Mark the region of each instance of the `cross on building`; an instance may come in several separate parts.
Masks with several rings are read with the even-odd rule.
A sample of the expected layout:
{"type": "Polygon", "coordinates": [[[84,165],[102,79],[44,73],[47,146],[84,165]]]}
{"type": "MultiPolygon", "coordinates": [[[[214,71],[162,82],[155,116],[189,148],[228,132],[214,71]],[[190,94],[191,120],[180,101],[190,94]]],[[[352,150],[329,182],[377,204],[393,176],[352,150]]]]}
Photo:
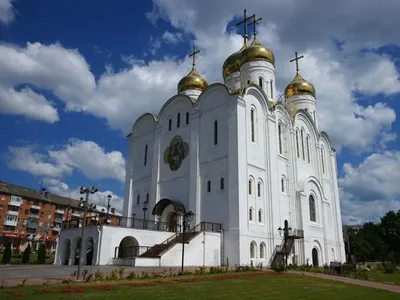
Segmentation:
{"type": "Polygon", "coordinates": [[[305,58],[304,57],[303,55],[298,57],[298,53],[296,51],[295,54],[295,58],[290,60],[290,62],[296,61],[296,71],[299,72],[298,62],[301,58],[305,58]]]}
{"type": "Polygon", "coordinates": [[[246,25],[249,26],[253,25],[253,33],[255,37],[257,34],[256,27],[256,23],[260,22],[262,19],[261,17],[257,19],[256,18],[255,14],[254,13],[252,17],[250,17],[254,20],[246,25]]]}
{"type": "Polygon", "coordinates": [[[248,37],[247,30],[248,24],[247,26],[247,21],[256,16],[255,15],[254,13],[251,17],[247,17],[247,11],[248,10],[244,9],[244,16],[243,20],[237,23],[236,26],[238,26],[242,24],[244,24],[244,44],[247,44],[248,37]]]}
{"type": "Polygon", "coordinates": [[[200,50],[196,50],[196,46],[193,46],[193,52],[189,54],[189,57],[192,57],[192,64],[194,69],[196,62],[195,58],[196,60],[196,54],[200,52],[200,50]]]}

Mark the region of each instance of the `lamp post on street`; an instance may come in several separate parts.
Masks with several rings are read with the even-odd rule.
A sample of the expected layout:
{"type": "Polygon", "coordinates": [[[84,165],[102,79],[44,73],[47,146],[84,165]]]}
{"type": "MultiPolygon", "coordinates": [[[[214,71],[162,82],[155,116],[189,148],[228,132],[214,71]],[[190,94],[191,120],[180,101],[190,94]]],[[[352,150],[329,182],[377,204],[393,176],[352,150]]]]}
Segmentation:
{"type": "MultiPolygon", "coordinates": [[[[81,235],[81,241],[79,255],[78,269],[77,270],[76,279],[78,280],[80,279],[81,267],[82,259],[84,244],[84,233],[86,225],[86,219],[88,208],[89,194],[93,194],[97,192],[99,188],[92,186],[94,187],[81,187],[80,190],[80,194],[85,194],[86,198],[84,204],[84,212],[82,228],[81,235]]],[[[95,206],[91,206],[91,208],[95,208],[95,206]]]]}
{"type": "Polygon", "coordinates": [[[182,223],[183,227],[182,236],[182,255],[181,270],[182,275],[184,271],[184,253],[185,237],[185,233],[187,228],[190,228],[194,215],[192,211],[190,211],[188,212],[183,214],[183,218],[182,223]]]}
{"type": "Polygon", "coordinates": [[[288,226],[288,222],[286,219],[284,222],[284,226],[283,230],[280,226],[278,229],[280,235],[282,238],[282,233],[284,237],[284,245],[285,263],[285,267],[287,267],[287,250],[286,252],[288,236],[290,235],[292,230],[291,227],[288,226]]]}
{"type": "Polygon", "coordinates": [[[145,219],[147,208],[147,204],[148,204],[146,200],[143,204],[143,209],[142,207],[143,213],[143,229],[145,228],[146,218],[145,219]]]}

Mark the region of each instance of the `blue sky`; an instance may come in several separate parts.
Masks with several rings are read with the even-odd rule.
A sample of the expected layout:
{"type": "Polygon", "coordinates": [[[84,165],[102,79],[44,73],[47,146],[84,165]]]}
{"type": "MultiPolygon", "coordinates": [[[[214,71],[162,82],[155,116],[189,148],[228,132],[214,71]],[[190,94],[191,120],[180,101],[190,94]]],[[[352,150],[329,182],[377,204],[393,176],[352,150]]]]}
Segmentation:
{"type": "MultiPolygon", "coordinates": [[[[112,193],[117,207],[122,207],[124,169],[127,147],[125,137],[136,118],[146,111],[157,113],[163,103],[176,93],[177,82],[191,69],[187,55],[193,43],[202,50],[198,60],[198,70],[211,82],[222,82],[221,66],[229,55],[240,48],[242,40],[234,24],[244,7],[242,1],[181,1],[177,0],[131,1],[46,1],[0,0],[0,122],[1,134],[0,155],[1,180],[35,188],[43,181],[50,190],[60,194],[77,196],[76,192],[79,185],[98,185],[101,191],[95,200],[101,202],[105,195],[112,193]]],[[[264,19],[258,31],[260,40],[272,49],[276,57],[276,72],[278,89],[281,93],[294,75],[295,67],[288,62],[297,51],[306,57],[300,61],[300,69],[304,77],[314,83],[317,93],[319,127],[328,132],[338,153],[338,160],[343,219],[345,223],[357,223],[367,220],[375,220],[389,209],[400,209],[400,144],[397,138],[400,124],[396,115],[400,110],[400,85],[399,76],[400,38],[397,33],[400,23],[395,12],[400,10],[399,1],[385,1],[385,5],[379,5],[371,0],[340,1],[340,5],[307,1],[297,8],[289,1],[246,1],[249,14],[255,12],[264,19]],[[347,13],[357,10],[357,15],[347,13]]]]}

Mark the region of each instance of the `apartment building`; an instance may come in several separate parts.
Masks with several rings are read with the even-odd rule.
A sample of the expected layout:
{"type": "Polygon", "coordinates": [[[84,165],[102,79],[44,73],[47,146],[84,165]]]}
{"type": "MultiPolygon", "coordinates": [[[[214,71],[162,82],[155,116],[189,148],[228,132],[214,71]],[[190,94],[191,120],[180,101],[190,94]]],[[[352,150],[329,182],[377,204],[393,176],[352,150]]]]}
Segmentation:
{"type": "MultiPolygon", "coordinates": [[[[77,200],[49,193],[46,189],[36,190],[0,181],[0,252],[8,243],[12,243],[14,250],[21,250],[27,242],[31,242],[34,249],[46,239],[46,247],[49,251],[55,249],[57,239],[62,229],[81,226],[83,219],[83,215],[82,200],[77,200]]],[[[88,211],[86,223],[88,226],[105,224],[112,225],[119,225],[121,214],[117,213],[114,208],[110,208],[107,217],[107,208],[102,206],[96,206],[96,208],[88,211]]]]}

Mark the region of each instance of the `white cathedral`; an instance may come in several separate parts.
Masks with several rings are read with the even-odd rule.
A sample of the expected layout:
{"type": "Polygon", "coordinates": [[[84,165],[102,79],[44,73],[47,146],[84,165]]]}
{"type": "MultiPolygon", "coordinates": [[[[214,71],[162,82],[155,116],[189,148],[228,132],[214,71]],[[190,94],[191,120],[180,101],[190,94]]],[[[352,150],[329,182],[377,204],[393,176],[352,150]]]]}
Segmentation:
{"type": "MultiPolygon", "coordinates": [[[[83,236],[85,253],[91,248],[90,262],[84,254],[81,259],[82,264],[152,266],[180,266],[183,258],[185,266],[258,265],[269,266],[282,263],[323,265],[335,261],[344,263],[345,257],[337,176],[336,154],[326,133],[319,130],[317,119],[316,93],[313,85],[299,74],[297,53],[295,58],[297,74],[287,86],[283,96],[276,95],[274,53],[256,38],[256,16],[247,17],[245,11],[244,24],[244,46],[225,60],[222,71],[224,84],[216,83],[209,85],[195,69],[195,57],[198,51],[192,52],[193,67],[189,74],[180,80],[177,94],[165,102],[157,115],[146,113],[137,119],[127,137],[129,149],[127,163],[123,217],[120,226],[99,225],[87,227],[83,236]],[[247,33],[248,20],[253,22],[253,40],[249,45],[247,33]]],[[[74,264],[80,239],[81,228],[63,230],[59,239],[55,264],[74,264]]]]}

